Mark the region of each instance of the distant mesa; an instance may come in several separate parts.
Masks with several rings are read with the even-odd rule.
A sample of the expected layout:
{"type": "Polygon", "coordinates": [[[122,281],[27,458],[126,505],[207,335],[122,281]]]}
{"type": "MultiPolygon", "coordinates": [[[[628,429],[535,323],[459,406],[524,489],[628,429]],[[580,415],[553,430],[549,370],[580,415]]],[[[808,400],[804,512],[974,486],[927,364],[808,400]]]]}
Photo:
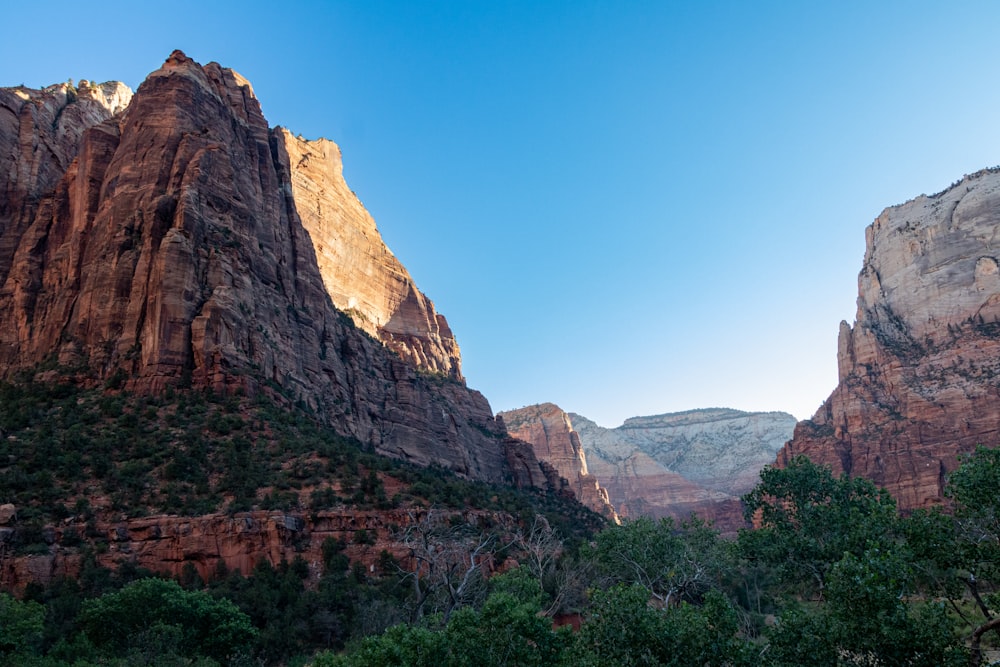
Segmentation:
{"type": "Polygon", "coordinates": [[[513,436],[533,443],[537,457],[572,473],[573,454],[558,445],[568,440],[579,442],[585,473],[596,479],[611,504],[622,517],[651,516],[685,520],[693,514],[712,521],[723,531],[732,531],[742,525],[742,512],[738,498],[756,485],[760,468],[774,460],[775,454],[791,436],[795,423],[794,416],[782,412],[750,413],[727,409],[708,409],[628,419],[623,425],[613,429],[604,428],[580,415],[564,412],[552,403],[499,413],[513,436]],[[561,436],[563,419],[573,439],[561,436]]]}

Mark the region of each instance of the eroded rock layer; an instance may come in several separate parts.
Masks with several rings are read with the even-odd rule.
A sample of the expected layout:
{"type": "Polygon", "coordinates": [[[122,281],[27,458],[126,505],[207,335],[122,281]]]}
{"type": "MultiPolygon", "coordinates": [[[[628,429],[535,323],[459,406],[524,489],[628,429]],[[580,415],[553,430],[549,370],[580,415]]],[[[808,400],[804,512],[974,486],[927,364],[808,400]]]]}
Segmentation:
{"type": "MultiPolygon", "coordinates": [[[[796,422],[792,415],[780,412],[764,412],[750,413],[732,409],[710,408],[676,413],[628,418],[619,428],[603,429],[589,422],[581,432],[581,437],[588,452],[616,456],[630,448],[645,454],[662,466],[705,488],[738,497],[750,491],[758,482],[761,468],[772,461],[775,454],[790,437],[796,422]]],[[[573,415],[574,425],[579,420],[573,415]]]]}
{"type": "MultiPolygon", "coordinates": [[[[323,222],[316,201],[303,194],[303,183],[326,183],[328,165],[314,173],[302,164],[304,152],[313,150],[281,130],[270,131],[248,81],[213,62],[203,67],[177,51],[142,84],[131,99],[117,84],[103,84],[73,99],[59,86],[42,91],[6,90],[0,98],[0,203],[0,377],[43,364],[76,371],[85,381],[146,392],[184,385],[256,391],[264,383],[309,406],[334,427],[383,453],[425,465],[437,463],[474,478],[543,486],[547,478],[528,446],[506,437],[484,397],[461,382],[457,349],[444,322],[411,283],[396,312],[381,327],[402,340],[420,340],[418,320],[425,319],[444,356],[436,363],[431,344],[414,343],[415,354],[396,354],[355,327],[350,318],[334,307],[316,255],[337,242],[329,236],[357,234],[323,222]]],[[[351,197],[341,208],[359,215],[359,204],[351,197]]],[[[376,252],[382,241],[372,238],[366,252],[376,252]]]]}
{"type": "MultiPolygon", "coordinates": [[[[185,569],[192,570],[205,581],[216,579],[220,572],[237,571],[248,576],[261,561],[275,565],[301,558],[309,565],[311,584],[322,574],[323,544],[327,538],[343,541],[346,555],[352,560],[375,568],[383,551],[391,553],[403,567],[413,568],[410,551],[400,541],[399,533],[427,518],[428,509],[367,511],[319,511],[306,514],[264,511],[225,514],[217,513],[195,517],[155,516],[111,523],[99,522],[88,525],[70,520],[45,531],[51,543],[48,554],[10,556],[0,559],[0,590],[21,592],[29,582],[47,585],[61,577],[79,576],[84,556],[79,548],[62,546],[69,536],[78,536],[86,531],[102,540],[106,547],[95,554],[97,564],[114,569],[126,562],[171,577],[187,576],[185,569]],[[357,539],[359,532],[365,535],[363,542],[357,539]]],[[[452,523],[464,523],[471,526],[501,526],[514,523],[510,516],[482,510],[440,511],[452,523]]],[[[0,528],[0,546],[12,529],[0,528]]]]}
{"type": "Polygon", "coordinates": [[[498,413],[511,435],[532,445],[537,458],[552,465],[561,477],[567,481],[578,500],[588,507],[614,521],[618,519],[616,511],[609,501],[607,490],[602,488],[597,478],[588,472],[587,458],[581,445],[579,435],[574,431],[567,414],[551,402],[498,413]]]}
{"type": "Polygon", "coordinates": [[[587,453],[590,471],[608,491],[610,499],[622,515],[672,516],[682,520],[693,514],[712,521],[724,531],[732,531],[743,525],[742,510],[739,498],[757,483],[760,469],[772,461],[775,453],[788,438],[795,423],[794,417],[784,413],[750,413],[726,409],[707,409],[628,419],[622,426],[612,429],[604,428],[580,415],[570,414],[571,421],[587,453]]]}
{"type": "Polygon", "coordinates": [[[883,211],[866,230],[866,251],[859,279],[858,309],[854,325],[841,323],[838,347],[839,385],[811,419],[798,424],[793,438],[778,455],[778,464],[787,463],[793,456],[804,455],[839,472],[866,477],[893,493],[903,510],[941,503],[945,475],[956,467],[957,457],[978,445],[997,446],[1000,423],[1000,170],[992,169],[968,176],[937,195],[920,197],[883,211]]]}

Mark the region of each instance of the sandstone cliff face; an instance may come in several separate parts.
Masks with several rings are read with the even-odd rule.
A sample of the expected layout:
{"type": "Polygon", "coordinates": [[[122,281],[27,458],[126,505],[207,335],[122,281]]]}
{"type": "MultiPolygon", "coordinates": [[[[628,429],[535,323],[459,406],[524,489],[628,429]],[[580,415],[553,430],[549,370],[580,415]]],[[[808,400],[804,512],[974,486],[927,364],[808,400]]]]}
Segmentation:
{"type": "Polygon", "coordinates": [[[511,435],[532,445],[537,458],[552,465],[560,476],[568,481],[575,495],[583,504],[613,521],[618,521],[616,510],[609,501],[607,490],[602,488],[597,478],[588,472],[587,460],[578,435],[573,429],[568,415],[551,402],[499,413],[497,417],[502,420],[511,435]]]}
{"type": "MultiPolygon", "coordinates": [[[[98,565],[114,569],[126,562],[171,577],[180,577],[189,566],[206,582],[215,578],[221,567],[247,575],[261,562],[275,564],[301,557],[309,565],[312,584],[322,575],[322,544],[328,537],[347,543],[345,553],[352,561],[374,566],[383,550],[389,551],[405,567],[413,567],[408,549],[399,541],[399,532],[427,518],[428,509],[383,511],[323,511],[306,514],[262,511],[234,514],[212,514],[196,517],[158,516],[112,523],[98,523],[90,526],[70,521],[48,531],[52,543],[47,554],[5,557],[3,540],[12,529],[0,528],[0,589],[19,592],[30,582],[46,585],[61,577],[77,577],[82,564],[81,549],[62,545],[68,535],[81,535],[87,532],[103,541],[108,547],[95,554],[98,565]],[[355,537],[359,531],[364,531],[367,537],[361,545],[355,537]]],[[[461,522],[475,527],[513,524],[511,516],[481,510],[439,512],[452,522],[461,522]]]]}
{"type": "Polygon", "coordinates": [[[966,177],[938,195],[920,197],[884,211],[866,230],[866,252],[859,278],[858,310],[853,327],[841,322],[838,350],[839,385],[811,420],[798,424],[793,440],[778,454],[779,465],[800,454],[840,471],[869,478],[892,493],[904,510],[940,503],[945,475],[956,466],[957,457],[980,444],[996,446],[1000,420],[1000,251],[1000,172],[994,168],[966,177]]]}
{"type": "Polygon", "coordinates": [[[668,414],[630,418],[617,428],[608,430],[589,426],[583,439],[588,450],[597,453],[619,453],[629,446],[649,456],[660,465],[703,487],[738,497],[748,492],[759,482],[759,470],[774,459],[775,454],[790,437],[796,422],[792,415],[780,412],[748,413],[736,410],[712,408],[668,414]]]}
{"type": "Polygon", "coordinates": [[[383,242],[373,219],[344,181],[340,149],[334,142],[324,139],[310,141],[294,136],[286,129],[275,128],[276,144],[284,162],[290,166],[292,191],[299,217],[313,241],[314,250],[325,287],[335,306],[350,315],[356,324],[419,368],[461,379],[459,348],[444,316],[436,313],[433,303],[416,288],[410,275],[383,242]]]}
{"type": "Polygon", "coordinates": [[[718,490],[689,479],[643,450],[640,445],[629,440],[628,434],[616,429],[604,428],[584,417],[571,413],[569,417],[587,454],[590,471],[608,491],[608,497],[623,517],[648,516],[659,518],[668,516],[680,521],[686,520],[693,514],[713,522],[722,532],[732,532],[743,526],[743,514],[738,495],[718,490]]]}
{"type": "Polygon", "coordinates": [[[14,252],[26,227],[34,217],[41,197],[51,192],[77,154],[83,132],[122,111],[131,100],[132,90],[118,82],[95,84],[81,80],[79,89],[67,83],[57,84],[38,91],[22,87],[0,89],[0,285],[4,281],[14,252]]]}
{"type": "MultiPolygon", "coordinates": [[[[76,368],[92,382],[106,382],[146,393],[188,383],[223,390],[239,387],[254,391],[264,382],[307,404],[336,428],[383,453],[425,465],[437,463],[474,478],[544,486],[546,475],[527,447],[505,438],[485,399],[460,381],[456,351],[442,342],[443,361],[430,363],[430,348],[419,342],[405,360],[360,331],[333,304],[317,261],[317,250],[338,244],[323,234],[354,234],[328,226],[319,219],[319,202],[302,194],[312,230],[305,227],[296,196],[310,183],[323,183],[325,168],[313,173],[302,164],[305,148],[283,131],[270,132],[249,84],[237,74],[214,63],[203,67],[177,51],[142,84],[125,110],[115,115],[127,95],[104,94],[119,103],[89,105],[60,137],[81,136],[77,146],[41,159],[27,147],[46,145],[49,121],[41,116],[50,95],[61,105],[59,93],[5,92],[0,145],[6,147],[0,184],[5,190],[0,232],[0,376],[49,361],[76,368]],[[414,361],[442,374],[420,374],[414,361]],[[18,141],[11,142],[12,118],[18,122],[18,141]]],[[[420,303],[382,327],[390,333],[414,332],[421,317],[437,327],[427,338],[451,339],[446,326],[413,286],[402,299],[420,303]]],[[[62,110],[68,124],[82,95],[62,110]]],[[[358,213],[351,199],[341,209],[358,213]]]]}

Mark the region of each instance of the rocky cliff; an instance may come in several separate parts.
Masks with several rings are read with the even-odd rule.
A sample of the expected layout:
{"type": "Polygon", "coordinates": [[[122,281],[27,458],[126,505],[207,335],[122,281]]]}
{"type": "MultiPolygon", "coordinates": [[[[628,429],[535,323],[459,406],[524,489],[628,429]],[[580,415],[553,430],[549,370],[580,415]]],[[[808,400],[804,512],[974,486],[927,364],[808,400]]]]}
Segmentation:
{"type": "Polygon", "coordinates": [[[502,420],[511,435],[532,445],[537,458],[552,465],[560,476],[567,481],[575,495],[583,504],[613,521],[618,521],[616,510],[609,501],[607,489],[602,488],[597,478],[589,473],[586,455],[581,445],[579,436],[573,429],[568,415],[551,402],[499,413],[497,417],[502,420]]]}
{"type": "MultiPolygon", "coordinates": [[[[47,585],[61,577],[79,576],[84,557],[78,545],[80,536],[85,534],[103,546],[94,556],[97,564],[114,570],[125,562],[167,576],[180,577],[191,567],[205,582],[217,578],[220,571],[238,571],[247,576],[262,560],[274,564],[301,558],[309,565],[311,583],[315,583],[322,571],[324,541],[328,538],[342,541],[346,546],[345,552],[352,562],[360,562],[374,569],[383,551],[390,553],[405,567],[413,567],[409,551],[400,539],[400,533],[427,518],[427,509],[323,511],[306,513],[259,511],[232,514],[215,513],[196,517],[158,516],[112,522],[75,523],[72,519],[45,530],[50,545],[47,553],[14,556],[4,552],[4,537],[14,529],[0,526],[0,589],[21,592],[29,582],[47,585]]],[[[464,511],[436,510],[451,523],[475,527],[514,526],[514,518],[504,513],[472,509],[464,511]]]]}
{"type": "Polygon", "coordinates": [[[759,470],[774,459],[775,453],[790,436],[796,420],[786,413],[747,413],[734,410],[712,409],[629,419],[615,430],[602,427],[580,415],[565,412],[550,403],[498,413],[514,436],[532,443],[538,458],[553,465],[589,507],[597,510],[605,500],[623,517],[647,516],[658,517],[670,516],[682,521],[694,513],[715,523],[724,531],[736,530],[743,522],[739,498],[757,483],[759,470]]]}
{"type": "Polygon", "coordinates": [[[833,467],[834,471],[867,477],[891,492],[904,510],[940,503],[945,475],[956,466],[957,457],[979,445],[996,446],[1000,420],[1000,206],[1000,169],[991,169],[968,176],[937,195],[923,196],[883,211],[866,230],[866,251],[859,279],[858,307],[854,324],[841,323],[838,347],[839,385],[811,419],[797,425],[793,440],[778,454],[779,465],[800,454],[833,467]]]}
{"type": "Polygon", "coordinates": [[[382,241],[373,219],[344,180],[340,149],[334,142],[324,139],[310,141],[294,136],[286,129],[275,128],[276,144],[283,162],[289,165],[292,191],[298,214],[311,239],[325,287],[335,306],[350,315],[357,325],[421,369],[461,379],[459,347],[443,315],[437,314],[433,304],[415,285],[408,272],[382,241]]]}
{"type": "Polygon", "coordinates": [[[57,84],[38,91],[24,87],[0,89],[0,285],[4,281],[11,266],[11,260],[22,235],[37,213],[40,199],[51,193],[77,154],[83,133],[89,128],[103,122],[122,111],[131,100],[132,90],[118,82],[99,84],[81,81],[78,88],[69,83],[57,84]]]}
{"type": "Polygon", "coordinates": [[[422,464],[442,464],[470,477],[542,486],[546,477],[528,445],[506,437],[484,398],[461,381],[457,348],[446,324],[383,246],[368,215],[343,184],[333,144],[298,140],[282,129],[270,131],[248,81],[213,62],[204,67],[176,51],[132,96],[119,84],[50,87],[41,92],[10,88],[0,94],[0,317],[0,376],[11,377],[20,370],[56,367],[82,381],[149,393],[187,384],[220,390],[276,388],[291,400],[303,402],[334,427],[385,454],[422,464]],[[346,297],[346,306],[393,350],[360,331],[335,305],[346,297]],[[375,275],[375,287],[363,292],[360,275],[375,275]]]}
{"type": "Polygon", "coordinates": [[[580,415],[568,415],[587,454],[590,471],[608,491],[609,499],[623,515],[671,516],[685,518],[692,513],[714,521],[722,530],[732,530],[743,524],[739,498],[757,483],[760,469],[772,461],[775,453],[789,437],[795,424],[795,418],[785,413],[750,413],[726,409],[706,409],[678,413],[632,418],[615,429],[604,428],[580,415]]]}
{"type": "Polygon", "coordinates": [[[606,461],[630,450],[642,452],[662,466],[701,486],[733,496],[740,496],[753,488],[759,480],[758,471],[773,460],[775,454],[790,437],[796,421],[792,415],[780,412],[749,413],[730,409],[711,408],[684,412],[629,418],[618,428],[604,429],[578,415],[571,415],[574,426],[580,431],[587,452],[606,461]]]}

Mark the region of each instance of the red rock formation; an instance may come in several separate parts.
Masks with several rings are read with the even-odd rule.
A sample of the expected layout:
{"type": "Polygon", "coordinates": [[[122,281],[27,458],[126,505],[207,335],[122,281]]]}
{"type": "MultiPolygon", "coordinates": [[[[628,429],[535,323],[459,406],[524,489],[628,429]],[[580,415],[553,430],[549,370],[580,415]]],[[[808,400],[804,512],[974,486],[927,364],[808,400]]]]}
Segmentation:
{"type": "MultiPolygon", "coordinates": [[[[529,485],[545,483],[545,473],[529,453],[507,441],[486,400],[461,382],[456,348],[444,322],[413,287],[403,299],[401,320],[389,319],[381,330],[415,342],[408,362],[360,331],[332,302],[317,262],[317,250],[333,244],[303,226],[296,195],[308,182],[321,183],[329,174],[290,161],[315,145],[289,147],[290,135],[269,130],[250,85],[236,73],[213,63],[203,67],[177,51],[141,85],[124,112],[114,115],[120,103],[91,103],[87,92],[70,101],[62,89],[4,91],[0,113],[0,187],[5,194],[0,217],[0,378],[53,360],[91,383],[104,382],[147,393],[189,383],[214,389],[277,387],[292,400],[303,401],[336,428],[383,453],[425,465],[438,463],[470,477],[529,485]],[[422,340],[439,340],[442,361],[430,361],[434,353],[422,340]],[[53,112],[67,129],[49,138],[53,112]],[[415,333],[421,318],[427,320],[427,335],[415,333]],[[420,374],[415,362],[443,374],[420,374]],[[74,159],[72,136],[80,137],[74,159]]],[[[338,233],[322,225],[314,210],[307,214],[315,233],[338,233]]],[[[343,208],[357,212],[353,198],[343,208]]],[[[115,99],[113,85],[103,97],[115,99]]],[[[304,198],[304,210],[317,203],[304,198]]]]}
{"type": "Polygon", "coordinates": [[[511,435],[532,445],[536,457],[552,465],[560,477],[567,480],[574,494],[584,505],[614,521],[618,521],[617,513],[609,501],[608,494],[601,486],[596,477],[588,473],[587,460],[578,435],[573,429],[567,414],[553,404],[545,403],[515,410],[498,413],[497,417],[502,420],[511,435]]]}
{"type": "Polygon", "coordinates": [[[34,218],[41,198],[51,192],[77,154],[82,135],[87,129],[104,121],[123,110],[131,100],[132,92],[124,83],[112,82],[97,85],[81,80],[79,90],[70,84],[58,84],[39,90],[24,88],[0,88],[0,285],[6,278],[13,255],[26,228],[34,218]]]}
{"type": "MultiPolygon", "coordinates": [[[[126,562],[173,577],[179,577],[186,567],[192,567],[205,580],[211,580],[221,567],[247,575],[261,561],[274,565],[300,557],[309,565],[313,582],[322,574],[322,544],[328,537],[347,543],[345,552],[352,562],[376,563],[383,549],[393,554],[405,568],[410,565],[408,551],[399,541],[399,532],[425,518],[428,509],[383,511],[324,511],[302,514],[262,511],[234,514],[213,514],[196,517],[157,516],[112,523],[98,523],[90,526],[68,522],[50,531],[51,546],[47,554],[0,558],[0,589],[20,592],[29,581],[47,585],[60,576],[77,577],[82,563],[80,549],[61,546],[67,534],[90,535],[106,541],[108,548],[96,554],[98,565],[114,569],[126,562]],[[356,535],[363,530],[367,540],[357,540],[356,535]]],[[[485,527],[515,524],[511,516],[480,510],[443,512],[447,519],[485,527]]]]}
{"type": "Polygon", "coordinates": [[[433,303],[417,288],[408,272],[382,241],[373,219],[344,181],[340,149],[334,142],[324,139],[310,141],[295,137],[282,127],[274,131],[280,161],[291,166],[290,178],[297,211],[304,227],[311,237],[324,284],[335,306],[350,315],[356,324],[419,368],[461,379],[459,348],[444,316],[436,313],[433,303]]]}
{"type": "Polygon", "coordinates": [[[810,421],[798,423],[793,438],[778,455],[778,465],[786,464],[793,456],[804,455],[839,472],[866,477],[890,491],[904,510],[940,503],[946,474],[956,467],[958,455],[971,451],[978,444],[997,446],[1000,426],[1000,251],[993,247],[1000,229],[1000,171],[988,170],[966,177],[938,195],[920,197],[884,211],[866,230],[867,249],[859,279],[858,308],[854,327],[842,322],[838,346],[839,385],[810,421]]]}
{"type": "Polygon", "coordinates": [[[554,404],[546,403],[497,414],[513,436],[532,443],[537,458],[552,465],[569,484],[571,491],[586,505],[612,519],[645,516],[656,518],[669,517],[682,522],[694,515],[711,522],[723,532],[730,533],[743,526],[742,507],[738,496],[711,488],[686,478],[653,458],[633,444],[622,439],[618,430],[604,429],[584,418],[566,413],[554,404]],[[579,423],[581,431],[573,427],[579,423]]]}

